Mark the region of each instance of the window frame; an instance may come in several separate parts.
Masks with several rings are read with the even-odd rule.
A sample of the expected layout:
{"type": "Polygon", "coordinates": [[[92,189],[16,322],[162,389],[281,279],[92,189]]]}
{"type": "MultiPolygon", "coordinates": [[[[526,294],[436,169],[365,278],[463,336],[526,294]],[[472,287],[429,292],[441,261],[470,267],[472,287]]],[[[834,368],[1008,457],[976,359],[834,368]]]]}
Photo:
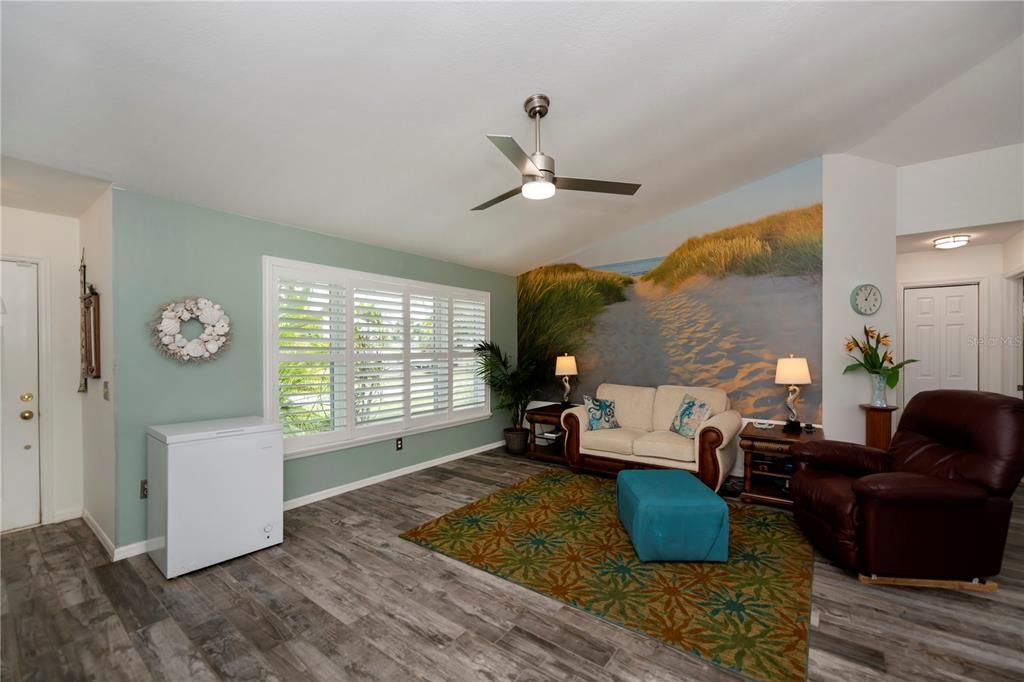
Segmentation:
{"type": "Polygon", "coordinates": [[[451,379],[456,359],[472,357],[471,353],[457,353],[451,329],[454,321],[454,299],[478,302],[485,306],[485,339],[490,339],[491,327],[490,292],[384,275],[264,255],[262,265],[262,360],[263,416],[275,422],[280,422],[279,408],[278,293],[278,279],[316,279],[343,286],[345,291],[346,369],[346,427],[341,430],[284,438],[284,456],[286,460],[337,451],[405,436],[488,420],[492,417],[490,389],[484,387],[484,406],[458,409],[454,408],[454,385],[451,379]],[[356,354],[353,348],[354,289],[369,287],[399,288],[402,292],[405,323],[402,357],[405,369],[404,382],[406,412],[399,421],[361,427],[356,425],[354,403],[354,374],[352,361],[356,354]],[[417,356],[410,351],[410,294],[448,298],[448,337],[449,401],[445,414],[430,414],[417,417],[410,414],[411,363],[417,356]]]}

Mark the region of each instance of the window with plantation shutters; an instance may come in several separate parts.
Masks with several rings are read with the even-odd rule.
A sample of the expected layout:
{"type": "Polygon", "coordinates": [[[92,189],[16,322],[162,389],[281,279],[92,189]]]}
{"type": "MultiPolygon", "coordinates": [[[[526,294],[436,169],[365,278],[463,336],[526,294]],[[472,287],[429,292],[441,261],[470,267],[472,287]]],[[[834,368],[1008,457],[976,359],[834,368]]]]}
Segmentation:
{"type": "Polygon", "coordinates": [[[489,393],[478,375],[473,348],[489,335],[489,293],[265,257],[264,261],[265,313],[265,414],[282,422],[286,456],[300,456],[490,417],[489,393]]]}
{"type": "Polygon", "coordinates": [[[451,404],[451,355],[450,298],[417,293],[409,296],[409,320],[410,338],[408,360],[409,382],[409,409],[413,419],[422,419],[447,413],[451,404]]]}
{"type": "Polygon", "coordinates": [[[352,397],[354,421],[357,427],[399,422],[404,418],[406,411],[405,380],[405,297],[401,291],[380,289],[367,286],[353,289],[353,351],[352,358],[353,390],[352,397]]]}
{"type": "Polygon", "coordinates": [[[276,365],[279,396],[279,419],[286,436],[311,434],[344,429],[347,425],[346,389],[347,385],[346,358],[347,341],[346,294],[345,287],[323,281],[281,278],[277,286],[277,339],[278,359],[276,365]]]}
{"type": "Polygon", "coordinates": [[[452,328],[453,342],[452,349],[453,371],[453,410],[468,410],[482,407],[486,401],[486,393],[485,386],[476,373],[477,365],[473,350],[487,335],[487,304],[481,301],[457,299],[453,300],[452,328]]]}

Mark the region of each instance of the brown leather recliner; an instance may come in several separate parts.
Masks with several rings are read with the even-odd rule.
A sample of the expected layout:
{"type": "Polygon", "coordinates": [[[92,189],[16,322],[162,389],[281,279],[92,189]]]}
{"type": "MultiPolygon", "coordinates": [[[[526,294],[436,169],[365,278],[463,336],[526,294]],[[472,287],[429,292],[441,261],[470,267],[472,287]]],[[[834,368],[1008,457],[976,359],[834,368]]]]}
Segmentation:
{"type": "Polygon", "coordinates": [[[795,520],[821,553],[842,566],[870,576],[948,580],[968,580],[996,575],[1000,570],[1012,507],[1010,498],[1024,475],[1024,400],[986,392],[937,390],[918,393],[907,405],[888,451],[837,441],[823,441],[795,444],[789,449],[799,466],[791,481],[795,520]]]}

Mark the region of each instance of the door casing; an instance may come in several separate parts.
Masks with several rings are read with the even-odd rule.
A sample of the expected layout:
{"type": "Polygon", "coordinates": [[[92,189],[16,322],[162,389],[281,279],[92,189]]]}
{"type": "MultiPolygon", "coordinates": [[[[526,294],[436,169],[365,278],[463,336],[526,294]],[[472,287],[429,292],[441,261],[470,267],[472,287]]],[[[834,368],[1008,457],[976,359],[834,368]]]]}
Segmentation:
{"type": "Polygon", "coordinates": [[[5,261],[34,263],[37,268],[38,341],[39,395],[38,403],[40,466],[40,500],[41,524],[46,524],[67,520],[77,516],[62,515],[59,519],[55,510],[55,470],[53,458],[53,425],[51,417],[53,413],[53,383],[51,353],[51,302],[50,267],[48,258],[4,254],[0,259],[5,261]]]}

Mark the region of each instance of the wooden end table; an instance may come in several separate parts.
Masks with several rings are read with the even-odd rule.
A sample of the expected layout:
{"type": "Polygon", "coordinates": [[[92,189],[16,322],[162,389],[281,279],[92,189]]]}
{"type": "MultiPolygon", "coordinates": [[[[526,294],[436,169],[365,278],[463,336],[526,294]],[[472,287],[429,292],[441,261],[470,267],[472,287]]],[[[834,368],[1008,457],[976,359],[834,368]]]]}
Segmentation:
{"type": "Polygon", "coordinates": [[[561,426],[561,416],[563,412],[576,406],[557,403],[526,410],[526,420],[529,425],[529,434],[527,450],[527,456],[531,459],[560,464],[566,464],[564,452],[564,431],[561,426]],[[537,425],[555,426],[557,430],[543,434],[538,434],[537,425]],[[551,443],[545,444],[538,443],[538,437],[551,443]]]}
{"type": "Polygon", "coordinates": [[[892,431],[891,421],[893,412],[899,408],[893,405],[879,406],[868,404],[860,404],[859,407],[866,412],[866,423],[865,444],[870,447],[887,450],[891,441],[892,431]]]}
{"type": "Polygon", "coordinates": [[[793,503],[789,493],[789,485],[795,466],[792,458],[788,454],[790,446],[794,443],[824,440],[823,429],[817,429],[813,432],[784,433],[781,425],[775,424],[772,429],[759,429],[749,422],[740,433],[740,446],[744,454],[744,489],[740,496],[742,501],[784,507],[791,507],[793,503]]]}

